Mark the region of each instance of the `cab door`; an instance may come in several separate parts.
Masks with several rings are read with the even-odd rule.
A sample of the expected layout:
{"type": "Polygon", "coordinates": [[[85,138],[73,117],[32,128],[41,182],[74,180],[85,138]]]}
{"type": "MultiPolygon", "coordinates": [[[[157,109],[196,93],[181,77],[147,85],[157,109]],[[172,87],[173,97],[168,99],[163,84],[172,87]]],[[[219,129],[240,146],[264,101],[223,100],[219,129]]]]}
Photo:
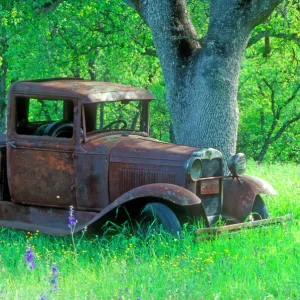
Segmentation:
{"type": "Polygon", "coordinates": [[[35,96],[20,96],[13,97],[13,105],[11,105],[8,128],[8,164],[9,184],[12,200],[16,203],[40,206],[67,208],[71,205],[76,206],[75,176],[74,155],[75,143],[76,113],[77,103],[76,99],[47,98],[35,96]]]}

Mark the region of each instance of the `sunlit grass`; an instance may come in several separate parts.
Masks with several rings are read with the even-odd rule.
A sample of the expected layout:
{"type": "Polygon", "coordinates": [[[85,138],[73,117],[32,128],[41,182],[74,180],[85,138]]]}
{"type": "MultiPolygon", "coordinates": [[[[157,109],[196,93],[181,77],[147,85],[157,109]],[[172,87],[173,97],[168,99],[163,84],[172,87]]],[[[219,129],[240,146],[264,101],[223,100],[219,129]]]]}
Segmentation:
{"type": "MultiPolygon", "coordinates": [[[[278,197],[265,197],[271,216],[278,216],[293,212],[294,220],[285,224],[243,231],[239,234],[231,237],[219,237],[213,240],[194,243],[193,231],[184,231],[184,239],[177,239],[166,234],[150,235],[143,239],[135,237],[126,232],[107,238],[87,235],[77,246],[75,254],[71,237],[59,238],[33,233],[5,229],[1,229],[0,254],[0,299],[41,299],[42,294],[47,295],[48,299],[194,299],[300,299],[300,259],[299,255],[300,243],[299,226],[300,206],[299,202],[300,188],[300,166],[282,165],[258,166],[250,162],[248,174],[256,175],[272,183],[279,193],[278,197]],[[27,244],[33,248],[35,259],[35,269],[31,270],[26,267],[24,256],[27,244]],[[53,263],[58,265],[58,273],[57,283],[59,291],[51,293],[51,270],[53,263]]],[[[80,234],[74,240],[79,242],[80,234]]]]}

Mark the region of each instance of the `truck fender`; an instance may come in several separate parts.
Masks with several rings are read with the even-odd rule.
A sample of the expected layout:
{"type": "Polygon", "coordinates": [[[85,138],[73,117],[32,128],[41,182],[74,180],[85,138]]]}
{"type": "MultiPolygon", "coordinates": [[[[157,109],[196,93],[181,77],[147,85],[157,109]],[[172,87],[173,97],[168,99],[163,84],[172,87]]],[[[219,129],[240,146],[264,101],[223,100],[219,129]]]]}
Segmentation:
{"type": "Polygon", "coordinates": [[[224,179],[223,202],[223,214],[236,218],[240,221],[244,221],[248,215],[252,212],[252,208],[254,203],[255,197],[259,194],[277,195],[276,190],[267,182],[262,179],[252,176],[247,175],[239,176],[240,182],[236,179],[228,178],[224,179]]]}
{"type": "MultiPolygon", "coordinates": [[[[201,199],[194,194],[190,191],[182,187],[175,185],[171,184],[159,183],[149,184],[138,187],[131,190],[125,193],[104,209],[85,225],[88,226],[95,222],[108,213],[121,206],[125,206],[130,202],[136,200],[134,204],[135,208],[141,208],[148,202],[144,201],[139,201],[136,199],[143,198],[153,198],[158,199],[154,202],[163,202],[167,205],[173,208],[174,204],[180,207],[177,211],[183,210],[187,211],[190,206],[193,216],[197,211],[197,214],[201,213],[201,216],[204,216],[206,220],[206,218],[202,204],[201,199]]],[[[175,210],[174,213],[177,215],[175,210]]]]}

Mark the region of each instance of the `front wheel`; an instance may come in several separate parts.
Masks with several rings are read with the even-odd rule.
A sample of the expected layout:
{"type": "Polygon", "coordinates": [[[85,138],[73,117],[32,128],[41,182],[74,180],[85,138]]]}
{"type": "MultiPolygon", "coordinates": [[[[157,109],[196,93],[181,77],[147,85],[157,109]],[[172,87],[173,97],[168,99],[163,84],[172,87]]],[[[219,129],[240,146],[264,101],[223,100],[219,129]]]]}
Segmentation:
{"type": "Polygon", "coordinates": [[[261,197],[260,195],[257,195],[254,201],[254,203],[252,209],[252,213],[254,220],[268,219],[270,216],[270,215],[267,208],[265,203],[261,197]]]}
{"type": "Polygon", "coordinates": [[[146,205],[141,212],[141,218],[139,224],[142,231],[148,233],[152,231],[159,231],[161,227],[166,231],[176,236],[180,236],[181,232],[181,227],[177,217],[171,209],[167,206],[163,204],[154,202],[146,205]]]}

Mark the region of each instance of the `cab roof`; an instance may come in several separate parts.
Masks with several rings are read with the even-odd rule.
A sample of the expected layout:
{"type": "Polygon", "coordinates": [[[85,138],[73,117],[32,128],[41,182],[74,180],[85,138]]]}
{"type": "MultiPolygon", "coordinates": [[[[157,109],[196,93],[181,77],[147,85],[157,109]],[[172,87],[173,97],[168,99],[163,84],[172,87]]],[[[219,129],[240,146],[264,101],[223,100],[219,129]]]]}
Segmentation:
{"type": "Polygon", "coordinates": [[[55,78],[53,79],[49,79],[25,81],[16,82],[11,87],[10,92],[16,94],[20,94],[36,96],[70,97],[75,98],[79,98],[83,104],[102,102],[110,102],[122,100],[151,100],[155,98],[150,92],[144,89],[115,83],[87,80],[63,78],[55,78]]]}

